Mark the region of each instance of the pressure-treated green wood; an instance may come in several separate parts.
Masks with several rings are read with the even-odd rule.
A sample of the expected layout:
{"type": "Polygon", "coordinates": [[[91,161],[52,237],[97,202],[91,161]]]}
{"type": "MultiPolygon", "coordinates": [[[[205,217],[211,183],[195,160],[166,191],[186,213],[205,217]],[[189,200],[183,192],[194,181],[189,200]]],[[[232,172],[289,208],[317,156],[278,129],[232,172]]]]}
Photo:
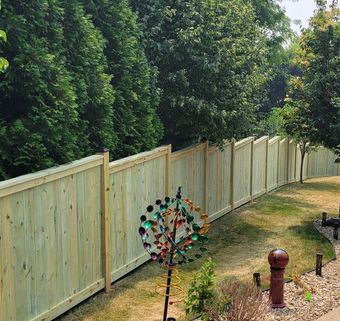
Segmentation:
{"type": "MultiPolygon", "coordinates": [[[[207,207],[210,222],[235,208],[279,186],[298,179],[301,155],[297,146],[291,141],[265,137],[255,140],[251,137],[238,142],[226,142],[222,150],[204,143],[173,153],[170,146],[163,146],[151,151],[108,163],[108,154],[91,156],[70,164],[27,175],[0,183],[0,321],[47,321],[51,320],[105,287],[147,261],[150,257],[143,249],[138,232],[140,216],[145,213],[146,206],[167,194],[175,194],[178,186],[183,186],[183,193],[203,208],[207,207]]],[[[320,148],[305,157],[304,178],[340,174],[340,166],[333,163],[337,157],[329,150],[320,148]]]]}

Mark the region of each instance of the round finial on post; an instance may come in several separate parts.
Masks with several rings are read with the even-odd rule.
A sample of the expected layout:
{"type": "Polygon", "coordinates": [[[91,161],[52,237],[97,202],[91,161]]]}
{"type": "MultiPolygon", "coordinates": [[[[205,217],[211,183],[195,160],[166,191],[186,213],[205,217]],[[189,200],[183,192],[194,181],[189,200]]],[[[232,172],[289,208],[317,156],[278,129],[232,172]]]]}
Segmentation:
{"type": "Polygon", "coordinates": [[[270,293],[270,299],[272,303],[272,308],[281,308],[285,307],[284,298],[284,274],[285,268],[289,261],[289,257],[287,252],[282,249],[274,249],[269,253],[268,257],[268,261],[271,267],[270,293]]]}

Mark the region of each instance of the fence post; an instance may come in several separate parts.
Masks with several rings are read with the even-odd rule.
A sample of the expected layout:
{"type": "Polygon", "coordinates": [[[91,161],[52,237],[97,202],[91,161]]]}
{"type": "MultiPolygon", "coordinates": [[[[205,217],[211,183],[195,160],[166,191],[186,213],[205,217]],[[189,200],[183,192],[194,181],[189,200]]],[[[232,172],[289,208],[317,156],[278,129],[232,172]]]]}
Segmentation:
{"type": "Polygon", "coordinates": [[[291,165],[290,167],[290,141],[288,137],[287,139],[287,174],[286,176],[287,184],[289,183],[290,169],[291,165]]]}
{"type": "Polygon", "coordinates": [[[205,143],[204,158],[204,209],[206,214],[208,215],[208,211],[209,189],[209,146],[209,142],[207,139],[205,143]]]}
{"type": "Polygon", "coordinates": [[[231,209],[233,212],[235,207],[234,200],[234,185],[235,167],[235,140],[233,137],[231,145],[231,162],[230,181],[230,195],[231,209]]]}
{"type": "Polygon", "coordinates": [[[171,173],[171,161],[172,145],[170,144],[166,147],[168,147],[166,157],[165,182],[165,192],[166,196],[170,197],[172,192],[172,188],[171,173]]]}
{"type": "Polygon", "coordinates": [[[254,142],[255,138],[253,137],[252,136],[251,147],[251,157],[250,174],[250,190],[251,202],[253,202],[253,177],[254,171],[253,167],[254,165],[254,142]]]}
{"type": "Polygon", "coordinates": [[[278,142],[278,146],[277,161],[277,187],[279,187],[279,183],[280,169],[280,138],[279,136],[278,142]]]}
{"type": "Polygon", "coordinates": [[[298,181],[297,180],[297,174],[296,176],[297,172],[296,174],[297,168],[297,156],[298,150],[298,146],[294,141],[295,153],[294,168],[294,182],[298,181]]]}
{"type": "Polygon", "coordinates": [[[269,151],[269,136],[267,136],[266,143],[266,151],[265,168],[265,191],[267,194],[268,190],[268,167],[269,151]]]}
{"type": "Polygon", "coordinates": [[[102,237],[103,259],[103,270],[105,285],[105,291],[109,293],[111,286],[111,261],[112,257],[111,246],[111,217],[109,209],[109,196],[110,192],[109,181],[109,153],[108,149],[103,148],[97,153],[103,156],[103,164],[101,168],[101,204],[102,226],[102,237]]]}

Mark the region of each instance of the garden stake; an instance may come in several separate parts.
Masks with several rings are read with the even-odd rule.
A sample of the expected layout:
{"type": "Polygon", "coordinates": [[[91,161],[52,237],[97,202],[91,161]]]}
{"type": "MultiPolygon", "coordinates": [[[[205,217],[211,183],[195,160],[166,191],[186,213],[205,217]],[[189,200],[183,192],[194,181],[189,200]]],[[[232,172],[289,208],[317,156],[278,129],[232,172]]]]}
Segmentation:
{"type": "Polygon", "coordinates": [[[285,268],[289,261],[289,257],[286,251],[282,249],[275,249],[270,252],[268,256],[268,260],[271,267],[271,271],[270,288],[269,296],[272,303],[272,308],[281,308],[285,307],[284,298],[284,274],[285,268]]]}
{"type": "Polygon", "coordinates": [[[323,212],[322,215],[322,225],[321,223],[322,227],[324,227],[326,226],[327,215],[327,212],[323,212]]]}
{"type": "Polygon", "coordinates": [[[323,255],[321,253],[317,253],[316,256],[316,275],[321,276],[322,276],[322,261],[323,255]]]}
{"type": "Polygon", "coordinates": [[[258,273],[254,273],[253,275],[253,279],[254,285],[258,286],[256,287],[261,287],[261,284],[260,273],[256,272],[258,273]]]}
{"type": "MultiPolygon", "coordinates": [[[[163,321],[174,321],[174,318],[167,317],[169,305],[180,301],[183,299],[170,300],[170,297],[179,297],[184,296],[184,289],[179,285],[180,281],[177,266],[185,263],[194,261],[196,259],[188,257],[187,252],[193,248],[195,242],[206,243],[208,239],[205,235],[208,231],[210,226],[207,215],[201,213],[200,207],[194,205],[192,201],[187,198],[182,199],[181,192],[181,187],[179,187],[175,198],[165,197],[164,201],[160,200],[156,200],[155,205],[149,205],[146,210],[146,213],[140,217],[141,224],[139,228],[139,233],[142,240],[144,249],[149,253],[153,261],[158,261],[161,267],[167,270],[167,274],[160,276],[167,281],[157,285],[155,291],[159,294],[165,297],[163,317],[163,321]],[[195,222],[195,214],[199,214],[199,218],[204,222],[201,226],[195,222]],[[149,232],[153,234],[154,240],[150,243],[149,236],[149,232]],[[163,290],[165,287],[165,295],[163,290]]],[[[200,252],[204,252],[208,250],[202,245],[197,247],[200,252]]],[[[203,256],[197,252],[194,256],[197,259],[203,256]]]]}

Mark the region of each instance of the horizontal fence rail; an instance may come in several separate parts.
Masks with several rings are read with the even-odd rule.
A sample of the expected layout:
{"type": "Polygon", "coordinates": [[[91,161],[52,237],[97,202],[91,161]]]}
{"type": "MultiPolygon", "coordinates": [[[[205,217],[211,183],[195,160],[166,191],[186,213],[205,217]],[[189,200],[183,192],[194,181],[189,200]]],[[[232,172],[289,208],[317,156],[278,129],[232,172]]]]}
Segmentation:
{"type": "MultiPolygon", "coordinates": [[[[184,194],[202,207],[212,221],[240,206],[278,187],[299,180],[301,152],[294,142],[279,137],[269,138],[265,136],[256,140],[252,137],[237,141],[226,141],[222,150],[205,142],[173,153],[169,145],[109,163],[109,155],[106,151],[69,164],[0,182],[0,321],[47,321],[53,319],[102,289],[109,290],[112,283],[147,261],[149,257],[141,246],[138,232],[140,215],[144,213],[147,205],[166,195],[174,195],[178,186],[182,186],[184,194]]],[[[303,178],[340,175],[340,165],[334,163],[336,157],[333,152],[322,147],[306,156],[303,178]]]]}

